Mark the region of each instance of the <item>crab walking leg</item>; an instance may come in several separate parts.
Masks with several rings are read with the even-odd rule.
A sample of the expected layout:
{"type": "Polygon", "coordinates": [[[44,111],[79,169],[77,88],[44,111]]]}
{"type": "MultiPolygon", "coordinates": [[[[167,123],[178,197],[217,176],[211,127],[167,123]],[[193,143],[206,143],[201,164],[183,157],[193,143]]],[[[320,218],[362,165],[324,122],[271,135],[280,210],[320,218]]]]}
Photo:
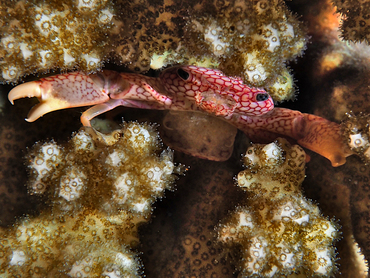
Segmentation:
{"type": "Polygon", "coordinates": [[[142,102],[140,101],[120,99],[111,99],[107,101],[107,102],[96,105],[83,112],[80,119],[83,126],[86,126],[91,127],[91,125],[90,121],[97,116],[113,109],[119,106],[129,107],[129,108],[152,109],[162,110],[166,109],[164,106],[142,102]]]}
{"type": "Polygon", "coordinates": [[[274,110],[260,117],[240,117],[233,121],[236,126],[245,132],[250,139],[260,141],[261,133],[268,136],[267,140],[273,140],[280,136],[295,139],[298,144],[319,154],[329,159],[334,167],[342,165],[346,162],[346,157],[354,154],[345,143],[341,136],[341,130],[340,125],[317,116],[283,108],[275,108],[274,110]]]}
{"type": "Polygon", "coordinates": [[[90,122],[93,118],[97,116],[113,109],[117,107],[118,106],[125,105],[125,101],[123,100],[117,99],[111,99],[104,103],[96,105],[83,112],[80,119],[81,119],[81,123],[85,126],[87,126],[91,127],[91,123],[90,122]]]}

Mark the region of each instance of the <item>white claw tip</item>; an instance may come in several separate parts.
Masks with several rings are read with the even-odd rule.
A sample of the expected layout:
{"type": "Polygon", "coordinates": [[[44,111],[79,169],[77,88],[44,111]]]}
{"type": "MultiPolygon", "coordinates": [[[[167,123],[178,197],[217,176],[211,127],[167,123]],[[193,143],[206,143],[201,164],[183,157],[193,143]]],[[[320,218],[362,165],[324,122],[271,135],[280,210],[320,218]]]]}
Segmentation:
{"type": "Polygon", "coordinates": [[[27,97],[36,97],[41,98],[41,91],[38,82],[34,81],[30,82],[28,82],[17,86],[10,91],[8,95],[8,98],[10,102],[14,105],[14,100],[27,97]]]}
{"type": "Polygon", "coordinates": [[[36,120],[33,119],[25,118],[25,121],[30,122],[34,122],[36,120]]]}

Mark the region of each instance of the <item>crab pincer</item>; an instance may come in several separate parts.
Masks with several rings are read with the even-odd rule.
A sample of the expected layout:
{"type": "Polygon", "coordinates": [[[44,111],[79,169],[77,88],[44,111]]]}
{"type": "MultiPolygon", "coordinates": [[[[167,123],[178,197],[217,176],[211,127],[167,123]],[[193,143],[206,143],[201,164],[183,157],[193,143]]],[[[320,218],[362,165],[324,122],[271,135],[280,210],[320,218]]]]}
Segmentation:
{"type": "Polygon", "coordinates": [[[82,72],[72,72],[43,78],[37,81],[28,82],[20,85],[12,89],[7,97],[13,105],[15,100],[26,97],[37,97],[41,103],[34,106],[29,113],[26,119],[29,122],[33,122],[45,114],[53,111],[68,108],[95,105],[83,113],[81,117],[81,121],[84,126],[91,126],[90,120],[96,116],[119,106],[142,108],[146,108],[142,101],[153,101],[158,103],[158,109],[163,105],[167,104],[171,102],[166,96],[159,95],[153,87],[156,87],[156,82],[154,78],[146,77],[139,75],[105,70],[95,74],[86,74],[82,72]]]}
{"type": "Polygon", "coordinates": [[[43,78],[37,81],[28,82],[20,85],[11,90],[8,96],[9,101],[13,104],[15,100],[26,97],[36,97],[39,99],[40,103],[33,107],[29,113],[26,120],[32,122],[36,120],[40,117],[49,112],[61,109],[95,104],[105,102],[110,99],[107,92],[97,84],[94,81],[92,77],[81,72],[73,72],[66,74],[59,74],[54,76],[43,78]]]}

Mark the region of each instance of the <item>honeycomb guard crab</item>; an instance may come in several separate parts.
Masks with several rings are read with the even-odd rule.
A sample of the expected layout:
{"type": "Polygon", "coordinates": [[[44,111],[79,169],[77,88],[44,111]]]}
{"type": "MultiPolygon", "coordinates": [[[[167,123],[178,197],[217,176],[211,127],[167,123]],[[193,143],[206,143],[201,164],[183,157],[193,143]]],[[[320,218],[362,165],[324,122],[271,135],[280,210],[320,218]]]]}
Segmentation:
{"type": "Polygon", "coordinates": [[[239,77],[228,77],[219,70],[192,66],[175,66],[165,70],[157,77],[150,77],[138,74],[128,73],[119,73],[114,71],[104,70],[98,73],[89,75],[82,72],[74,72],[61,74],[22,84],[11,90],[8,97],[12,105],[16,99],[27,97],[37,97],[41,103],[32,108],[26,120],[32,122],[49,112],[65,108],[94,105],[82,114],[81,121],[84,126],[90,126],[91,119],[118,106],[135,108],[202,112],[218,117],[230,123],[243,131],[252,141],[263,143],[270,142],[279,137],[285,137],[329,159],[333,166],[339,166],[345,163],[346,157],[352,154],[341,138],[340,125],[317,116],[283,108],[274,108],[273,100],[265,90],[247,86],[239,77]]]}

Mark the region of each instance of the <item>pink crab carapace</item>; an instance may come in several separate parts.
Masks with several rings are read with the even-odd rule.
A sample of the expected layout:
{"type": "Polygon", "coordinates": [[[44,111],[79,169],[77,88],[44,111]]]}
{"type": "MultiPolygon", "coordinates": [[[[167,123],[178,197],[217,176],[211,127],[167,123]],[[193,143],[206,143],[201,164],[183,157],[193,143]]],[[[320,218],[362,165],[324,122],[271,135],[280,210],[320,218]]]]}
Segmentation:
{"type": "Polygon", "coordinates": [[[90,75],[80,72],[61,74],[22,84],[11,90],[8,97],[11,103],[17,99],[25,97],[37,97],[41,103],[31,109],[27,121],[34,121],[45,114],[52,111],[65,108],[91,105],[95,105],[82,114],[81,121],[83,125],[90,126],[90,120],[95,117],[118,106],[149,109],[164,109],[182,111],[197,111],[218,117],[232,124],[243,131],[253,142],[270,142],[280,136],[295,140],[301,145],[318,153],[329,159],[334,167],[344,164],[347,156],[352,154],[348,147],[341,141],[340,126],[317,116],[282,108],[274,108],[274,102],[267,92],[262,89],[250,87],[237,77],[228,77],[219,70],[192,66],[176,66],[164,70],[159,77],[150,77],[138,74],[122,73],[106,70],[90,75]]]}

